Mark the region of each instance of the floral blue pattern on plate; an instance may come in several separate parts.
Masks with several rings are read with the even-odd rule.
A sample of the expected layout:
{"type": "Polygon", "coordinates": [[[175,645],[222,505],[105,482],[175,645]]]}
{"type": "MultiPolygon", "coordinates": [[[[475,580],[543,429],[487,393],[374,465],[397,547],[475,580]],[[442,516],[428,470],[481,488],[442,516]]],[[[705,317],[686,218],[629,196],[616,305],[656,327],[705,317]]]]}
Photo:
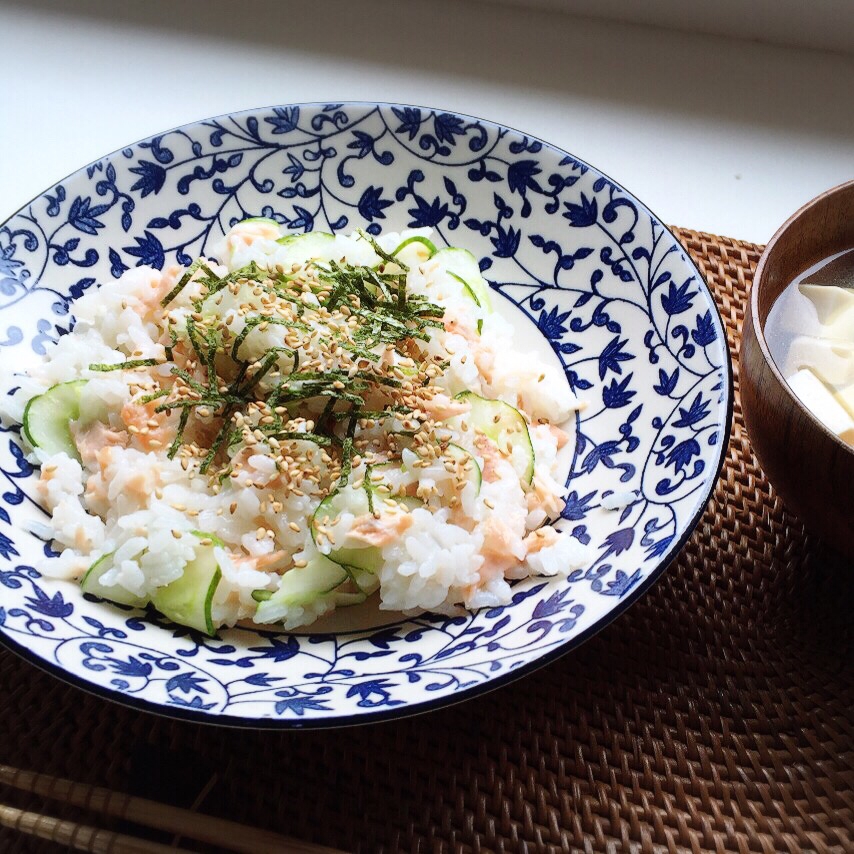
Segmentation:
{"type": "Polygon", "coordinates": [[[535,138],[473,117],[412,106],[352,103],[282,106],[227,115],[182,126],[111,154],[55,184],[0,227],[0,353],[23,367],[73,326],[73,299],[139,264],[188,263],[234,223],[249,216],[270,216],[292,231],[366,229],[373,234],[415,226],[432,226],[440,241],[471,248],[492,288],[515,306],[517,324],[551,346],[575,391],[590,402],[577,423],[562,526],[596,550],[593,564],[562,579],[533,578],[516,584],[512,604],[451,618],[425,615],[354,631],[290,634],[231,629],[209,640],[154,615],[85,598],[76,584],[43,578],[33,566],[52,554],[49,545],[26,532],[29,521],[43,518],[17,428],[4,426],[0,451],[0,640],[41,667],[103,696],[169,715],[244,726],[333,726],[419,712],[493,688],[564,653],[609,622],[651,585],[692,531],[712,491],[727,445],[731,418],[732,378],[724,330],[706,284],[671,233],[639,201],[593,167],[535,138]],[[635,494],[629,506],[609,512],[601,506],[611,492],[635,494]]]}

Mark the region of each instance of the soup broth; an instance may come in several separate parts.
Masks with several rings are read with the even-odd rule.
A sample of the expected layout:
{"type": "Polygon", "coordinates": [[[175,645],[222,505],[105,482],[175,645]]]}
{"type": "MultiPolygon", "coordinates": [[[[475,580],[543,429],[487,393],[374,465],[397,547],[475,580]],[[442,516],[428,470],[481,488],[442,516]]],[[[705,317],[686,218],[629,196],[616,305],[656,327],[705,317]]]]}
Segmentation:
{"type": "Polygon", "coordinates": [[[854,248],[825,259],[807,270],[786,287],[771,308],[765,326],[765,337],[773,359],[792,390],[802,402],[824,425],[854,448],[854,248]]]}

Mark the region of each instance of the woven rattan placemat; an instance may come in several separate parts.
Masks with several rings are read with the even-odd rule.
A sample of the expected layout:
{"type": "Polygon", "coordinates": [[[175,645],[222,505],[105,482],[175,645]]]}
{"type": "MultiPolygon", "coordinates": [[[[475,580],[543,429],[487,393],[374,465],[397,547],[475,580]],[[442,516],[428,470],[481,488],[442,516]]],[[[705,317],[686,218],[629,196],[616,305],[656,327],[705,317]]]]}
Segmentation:
{"type": "MultiPolygon", "coordinates": [[[[408,720],[326,732],[240,732],[171,721],[109,704],[59,682],[10,654],[0,653],[0,762],[157,798],[346,850],[435,852],[452,850],[775,851],[854,851],[854,683],[852,627],[854,568],[826,554],[783,507],[751,453],[740,413],[737,365],[735,423],[729,453],[712,501],[693,537],[658,583],[628,612],[577,651],[508,687],[460,705],[408,720]]],[[[742,324],[746,291],[760,250],[754,245],[685,230],[676,231],[709,281],[727,326],[733,356],[742,324]]],[[[75,820],[83,814],[0,788],[0,801],[75,820]]],[[[0,851],[54,853],[62,848],[0,831],[0,851]]],[[[99,820],[100,825],[135,833],[130,828],[99,820]]]]}

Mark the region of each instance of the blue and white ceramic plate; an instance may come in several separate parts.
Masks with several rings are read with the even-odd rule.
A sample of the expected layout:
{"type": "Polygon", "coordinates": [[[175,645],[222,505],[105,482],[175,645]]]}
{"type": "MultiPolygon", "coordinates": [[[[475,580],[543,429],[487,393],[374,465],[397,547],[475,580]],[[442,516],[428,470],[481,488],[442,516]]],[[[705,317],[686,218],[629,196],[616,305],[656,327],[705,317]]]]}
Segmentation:
{"type": "Polygon", "coordinates": [[[353,103],[272,107],[196,122],[147,139],[101,159],[49,188],[0,227],[0,354],[24,366],[73,326],[73,299],[137,264],[188,263],[237,221],[250,216],[272,217],[293,231],[397,230],[410,226],[432,226],[440,240],[472,249],[497,296],[529,341],[551,350],[563,365],[567,382],[591,403],[577,422],[562,524],[596,551],[593,564],[562,579],[532,578],[516,585],[512,604],[455,617],[377,618],[366,628],[280,634],[236,628],[208,640],[150,614],[86,599],[75,584],[41,577],[35,566],[52,551],[25,529],[26,521],[45,517],[33,497],[34,476],[14,427],[0,436],[0,637],[7,646],[43,668],[101,696],[172,716],[234,725],[284,727],[336,726],[420,712],[497,687],[570,650],[605,625],[650,587],[691,533],[710,495],[726,449],[731,418],[732,376],[722,323],[703,279],[671,233],[632,194],[584,162],[531,136],[473,117],[419,107],[353,103]],[[635,500],[621,511],[604,510],[609,493],[634,491],[635,500]]]}

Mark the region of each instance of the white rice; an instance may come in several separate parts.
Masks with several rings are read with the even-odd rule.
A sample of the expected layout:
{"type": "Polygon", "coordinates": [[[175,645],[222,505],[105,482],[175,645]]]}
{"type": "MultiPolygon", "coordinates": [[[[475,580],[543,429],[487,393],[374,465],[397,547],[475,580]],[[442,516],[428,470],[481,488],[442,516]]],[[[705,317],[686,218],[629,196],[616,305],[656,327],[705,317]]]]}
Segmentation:
{"type": "MultiPolygon", "coordinates": [[[[79,578],[96,559],[112,553],[111,567],[99,580],[104,588],[115,586],[145,599],[180,576],[202,547],[199,532],[211,532],[220,542],[213,548],[222,576],[211,605],[215,626],[254,618],[258,605],[252,591],[275,592],[292,567],[320,558],[307,524],[323,495],[315,481],[304,479],[297,493],[280,491],[270,445],[260,440],[247,455],[244,468],[217,490],[192,467],[167,457],[166,448],[141,446],[124,410],[137,396],[138,371],[93,371],[89,365],[143,358],[166,360],[158,295],[173,286],[184,270],[139,267],[79,299],[73,309],[78,322],[28,377],[8,376],[6,386],[20,385],[15,395],[0,397],[0,412],[8,421],[21,422],[27,401],[56,384],[86,378],[80,401],[81,414],[100,413],[100,421],[118,437],[82,452],[83,463],[62,452],[51,455],[36,447],[30,457],[42,467],[38,496],[51,516],[50,534],[63,555],[44,562],[40,570],[56,577],[79,578]]],[[[453,278],[418,256],[419,244],[411,246],[406,291],[424,295],[444,308],[446,329],[432,329],[430,339],[419,344],[427,355],[447,358],[447,365],[435,383],[450,398],[464,390],[512,404],[525,414],[536,461],[531,487],[521,481],[514,466],[524,466],[525,450],[517,445],[510,456],[499,452],[479,490],[471,480],[455,492],[455,478],[441,458],[422,461],[410,448],[402,451],[402,467],[383,473],[391,489],[409,492],[421,505],[405,509],[407,527],[381,546],[382,564],[377,573],[381,608],[396,611],[439,611],[500,605],[511,601],[510,578],[563,574],[590,561],[590,551],[576,540],[547,528],[544,548],[536,530],[560,514],[563,504],[557,468],[558,434],[548,425],[564,423],[580,405],[556,367],[514,346],[513,327],[500,316],[477,307],[453,278]],[[481,320],[481,335],[472,333],[481,320]]],[[[254,262],[265,269],[292,262],[288,247],[275,242],[280,230],[268,223],[248,222],[237,225],[212,251],[220,263],[208,262],[218,277],[254,262]]],[[[334,607],[334,596],[324,595],[307,604],[269,607],[267,616],[289,629],[310,623],[334,607]]],[[[325,257],[373,266],[379,259],[368,241],[356,234],[336,237],[325,257]]],[[[248,316],[239,307],[258,303],[250,287],[235,294],[223,290],[219,310],[233,337],[245,329],[248,316]]],[[[259,359],[286,339],[283,325],[252,328],[242,345],[243,357],[259,359]]],[[[194,311],[189,300],[203,291],[197,276],[176,299],[171,311],[179,328],[194,311]]],[[[474,431],[441,423],[455,442],[486,466],[474,431]]],[[[430,237],[429,228],[378,237],[379,245],[388,253],[410,236],[430,237]]],[[[343,513],[334,526],[341,537],[356,529],[358,515],[343,513]]],[[[355,461],[349,483],[359,483],[369,474],[365,461],[355,461]]],[[[323,449],[311,445],[305,452],[320,472],[324,472],[323,449]]],[[[617,508],[633,500],[631,494],[609,496],[602,505],[617,508]]],[[[323,400],[305,405],[306,417],[318,417],[323,400]]],[[[154,378],[169,376],[170,364],[150,369],[154,378]]],[[[327,369],[347,365],[331,355],[327,369]]],[[[307,292],[303,303],[314,306],[318,298],[307,292]]]]}

